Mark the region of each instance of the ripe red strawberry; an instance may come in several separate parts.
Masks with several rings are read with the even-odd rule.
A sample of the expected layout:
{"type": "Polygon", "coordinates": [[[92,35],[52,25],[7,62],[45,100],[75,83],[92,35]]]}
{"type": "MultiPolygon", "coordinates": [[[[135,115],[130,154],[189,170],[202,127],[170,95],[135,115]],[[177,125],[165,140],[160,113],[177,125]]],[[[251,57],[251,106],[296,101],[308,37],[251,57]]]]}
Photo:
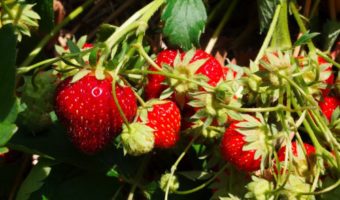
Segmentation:
{"type": "MultiPolygon", "coordinates": [[[[305,143],[303,144],[306,151],[306,155],[307,157],[313,154],[315,154],[315,150],[314,146],[313,146],[309,144],[305,143]]],[[[286,152],[286,146],[283,146],[283,147],[279,149],[278,153],[278,157],[279,161],[283,161],[285,160],[286,152]]],[[[292,145],[292,152],[294,156],[294,157],[298,157],[299,155],[298,156],[297,146],[297,142],[292,142],[291,147],[292,145]]],[[[304,154],[300,155],[300,156],[304,156],[302,155],[304,154]]]]}
{"type": "Polygon", "coordinates": [[[340,106],[340,99],[336,97],[328,96],[324,96],[323,101],[320,101],[319,104],[320,107],[322,112],[330,122],[331,118],[331,117],[335,109],[339,106],[340,106]]]}
{"type": "MultiPolygon", "coordinates": [[[[112,77],[107,75],[104,80],[98,80],[92,71],[84,77],[76,82],[71,83],[72,78],[69,78],[60,83],[57,89],[55,100],[55,107],[56,113],[60,120],[66,127],[70,138],[77,148],[88,154],[92,154],[97,152],[104,148],[104,146],[111,142],[114,136],[120,132],[122,128],[123,121],[114,102],[112,92],[112,77]]],[[[137,108],[136,99],[131,88],[122,86],[116,84],[116,92],[119,103],[128,120],[130,121],[134,118],[137,108]]]]}
{"type": "Polygon", "coordinates": [[[228,161],[234,165],[239,169],[243,171],[250,172],[260,169],[261,159],[261,158],[256,159],[254,158],[256,150],[253,150],[243,151],[243,147],[248,143],[245,140],[245,136],[239,132],[238,132],[237,128],[237,124],[240,123],[236,121],[231,123],[229,127],[226,130],[222,138],[221,145],[221,151],[222,155],[226,161],[228,161]]]}
{"type": "MultiPolygon", "coordinates": [[[[293,162],[293,166],[288,173],[293,174],[298,174],[298,175],[306,177],[312,175],[310,174],[314,174],[312,169],[314,165],[312,164],[313,160],[308,158],[310,158],[316,152],[315,147],[311,145],[306,143],[302,143],[306,151],[306,157],[303,152],[302,147],[296,142],[292,142],[291,147],[292,152],[294,157],[293,162]]],[[[286,146],[284,146],[279,149],[277,156],[278,154],[278,159],[281,163],[285,160],[286,154],[286,146]]],[[[277,175],[279,170],[275,166],[274,171],[277,175]]],[[[281,165],[281,173],[283,173],[283,165],[281,165]]],[[[276,164],[273,165],[276,166],[276,164]]]]}
{"type": "Polygon", "coordinates": [[[163,101],[155,100],[150,100],[139,110],[136,122],[123,127],[123,131],[121,135],[122,141],[124,148],[124,152],[136,156],[150,152],[154,147],[159,148],[170,148],[174,146],[179,139],[180,125],[181,121],[181,117],[179,109],[175,103],[171,101],[167,100],[163,101]]]}
{"type": "MultiPolygon", "coordinates": [[[[195,61],[207,59],[193,74],[200,74],[205,75],[208,79],[208,84],[215,86],[224,76],[222,67],[218,61],[214,57],[207,53],[202,50],[198,49],[194,53],[188,64],[194,63],[195,61]]],[[[147,99],[158,98],[164,89],[167,87],[161,84],[165,79],[165,77],[160,75],[148,75],[148,82],[145,88],[146,94],[147,99]]],[[[176,67],[174,62],[176,57],[179,52],[174,50],[165,50],[160,52],[157,57],[155,62],[162,68],[162,64],[167,64],[172,67],[176,67]]],[[[188,66],[181,66],[182,70],[176,71],[187,77],[190,70],[189,64],[188,66]]],[[[181,60],[185,57],[187,53],[184,52],[180,54],[181,60]]],[[[152,65],[149,70],[156,70],[152,65]]],[[[180,65],[184,65],[181,62],[180,65]]]]}
{"type": "MultiPolygon", "coordinates": [[[[154,130],[155,142],[155,147],[160,148],[171,148],[176,144],[179,139],[179,134],[181,122],[181,117],[179,109],[175,103],[171,101],[165,101],[161,102],[157,102],[152,105],[152,108],[148,109],[147,117],[146,122],[146,125],[150,127],[154,130]]],[[[142,122],[146,120],[139,117],[137,121],[142,122]]]]}
{"type": "MultiPolygon", "coordinates": [[[[161,94],[162,91],[166,89],[166,86],[161,84],[165,79],[165,77],[161,75],[153,74],[149,74],[148,77],[148,82],[146,86],[145,87],[145,94],[148,100],[149,99],[158,98],[161,94]]],[[[158,66],[162,67],[163,63],[168,65],[173,66],[174,60],[178,53],[176,50],[163,50],[158,54],[156,59],[155,61],[158,66]]],[[[153,71],[157,71],[158,70],[151,66],[150,65],[149,70],[153,71]]]]}

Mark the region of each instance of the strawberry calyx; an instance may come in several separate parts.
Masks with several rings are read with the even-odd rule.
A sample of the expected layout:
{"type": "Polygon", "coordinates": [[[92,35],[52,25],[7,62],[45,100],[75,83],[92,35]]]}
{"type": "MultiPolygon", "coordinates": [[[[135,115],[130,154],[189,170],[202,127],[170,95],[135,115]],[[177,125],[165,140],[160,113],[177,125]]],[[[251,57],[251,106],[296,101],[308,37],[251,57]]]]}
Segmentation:
{"type": "Polygon", "coordinates": [[[213,123],[218,126],[223,126],[230,120],[243,120],[239,114],[232,110],[225,108],[225,105],[236,107],[242,107],[240,100],[242,96],[241,91],[243,87],[238,87],[239,84],[237,82],[229,81],[225,81],[218,84],[213,92],[207,92],[203,91],[194,93],[190,93],[193,100],[187,104],[195,108],[196,112],[190,119],[196,120],[200,120],[204,121],[204,128],[208,127],[213,123]]]}
{"type": "Polygon", "coordinates": [[[183,108],[187,98],[188,93],[194,91],[198,91],[201,85],[208,85],[209,78],[203,74],[199,74],[198,71],[203,65],[203,64],[207,62],[208,58],[203,59],[199,59],[192,62],[193,57],[194,58],[196,50],[193,49],[182,55],[178,52],[173,63],[173,67],[166,64],[162,68],[167,72],[173,74],[176,78],[169,78],[165,84],[170,87],[164,91],[161,96],[161,99],[165,99],[174,94],[174,98],[181,108],[183,108]]]}
{"type": "MultiPolygon", "coordinates": [[[[247,143],[243,146],[242,150],[245,151],[255,151],[254,158],[255,159],[260,159],[263,164],[264,162],[268,156],[269,153],[272,149],[273,148],[271,144],[276,141],[271,141],[273,140],[269,138],[269,129],[268,125],[264,120],[262,116],[258,115],[256,117],[249,115],[242,115],[244,121],[239,122],[235,125],[238,132],[244,136],[244,141],[247,143]]],[[[271,127],[273,131],[277,128],[271,127]]]]}
{"type": "Polygon", "coordinates": [[[124,123],[123,128],[123,130],[121,134],[122,143],[124,148],[124,154],[128,154],[130,155],[137,156],[148,153],[149,152],[153,150],[154,144],[155,139],[154,138],[153,129],[143,123],[137,122],[129,124],[129,129],[124,123]]]}

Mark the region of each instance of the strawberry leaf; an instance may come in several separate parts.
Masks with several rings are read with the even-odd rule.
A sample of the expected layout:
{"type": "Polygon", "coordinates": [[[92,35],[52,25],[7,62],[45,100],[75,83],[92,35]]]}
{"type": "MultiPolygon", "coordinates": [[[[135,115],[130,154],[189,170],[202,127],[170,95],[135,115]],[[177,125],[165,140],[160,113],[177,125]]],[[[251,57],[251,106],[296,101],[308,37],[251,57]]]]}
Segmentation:
{"type": "Polygon", "coordinates": [[[4,146],[11,138],[17,130],[18,129],[16,125],[14,124],[4,123],[0,123],[0,146],[4,146]]]}
{"type": "Polygon", "coordinates": [[[258,4],[258,9],[260,25],[260,33],[263,33],[269,26],[272,20],[275,10],[277,3],[278,5],[279,0],[259,0],[257,4],[258,4]]]}
{"type": "Polygon", "coordinates": [[[294,44],[293,46],[300,46],[307,43],[308,42],[313,38],[321,34],[319,33],[309,33],[309,31],[308,31],[302,35],[294,44]]]}
{"type": "Polygon", "coordinates": [[[18,192],[16,199],[20,200],[24,200],[29,199],[32,193],[40,189],[44,184],[44,179],[46,179],[49,175],[51,171],[51,166],[50,168],[51,163],[48,163],[51,161],[45,160],[40,160],[37,165],[34,166],[26,178],[23,182],[18,192]]]}
{"type": "Polygon", "coordinates": [[[165,21],[165,25],[163,31],[166,37],[168,37],[170,43],[177,45],[186,50],[190,49],[194,45],[199,45],[199,39],[201,34],[204,30],[207,17],[206,10],[202,0],[188,0],[184,1],[180,0],[168,0],[168,1],[161,19],[165,21]]]}

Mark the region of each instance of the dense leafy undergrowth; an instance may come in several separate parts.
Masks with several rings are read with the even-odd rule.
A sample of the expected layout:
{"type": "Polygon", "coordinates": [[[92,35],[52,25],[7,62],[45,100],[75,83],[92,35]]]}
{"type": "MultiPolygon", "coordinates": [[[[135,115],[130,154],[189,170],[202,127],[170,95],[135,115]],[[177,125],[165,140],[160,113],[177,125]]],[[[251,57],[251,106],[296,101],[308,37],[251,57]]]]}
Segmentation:
{"type": "Polygon", "coordinates": [[[339,65],[340,44],[339,40],[340,26],[339,22],[340,6],[339,1],[249,0],[191,0],[115,1],[101,0],[73,1],[1,0],[0,6],[0,199],[207,199],[338,199],[340,195],[340,84],[339,65]]]}

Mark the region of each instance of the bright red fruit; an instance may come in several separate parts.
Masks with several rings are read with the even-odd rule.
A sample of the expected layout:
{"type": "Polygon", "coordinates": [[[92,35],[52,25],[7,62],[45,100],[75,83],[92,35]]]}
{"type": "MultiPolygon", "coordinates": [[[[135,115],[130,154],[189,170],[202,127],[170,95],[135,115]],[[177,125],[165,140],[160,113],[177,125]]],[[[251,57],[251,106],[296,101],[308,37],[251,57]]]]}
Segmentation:
{"type": "MultiPolygon", "coordinates": [[[[181,117],[179,109],[175,103],[171,101],[166,100],[166,101],[157,102],[152,104],[152,108],[148,108],[147,118],[146,121],[146,125],[150,127],[154,130],[155,142],[154,144],[156,148],[171,148],[176,144],[179,139],[180,128],[181,124],[181,117]]],[[[143,121],[140,116],[137,121],[141,122],[143,121]]]]}
{"type": "MultiPolygon", "coordinates": [[[[194,74],[200,74],[204,75],[208,77],[208,84],[215,86],[219,81],[223,79],[224,75],[223,73],[223,69],[219,62],[211,55],[207,53],[202,50],[198,49],[195,53],[190,61],[190,63],[203,59],[207,59],[205,63],[200,66],[194,74]]],[[[150,74],[148,77],[148,82],[145,89],[145,92],[147,99],[158,98],[164,89],[167,87],[161,84],[165,80],[165,76],[157,75],[150,74]]],[[[155,62],[162,68],[162,64],[167,64],[172,67],[174,67],[174,61],[176,57],[179,52],[175,50],[164,50],[158,54],[155,62]]],[[[154,67],[150,66],[150,70],[155,71],[157,70],[154,67]]],[[[181,55],[182,60],[186,54],[184,51],[181,55]]]]}
{"type": "Polygon", "coordinates": [[[248,143],[244,140],[244,135],[243,135],[237,131],[237,127],[236,125],[240,122],[236,121],[231,123],[229,127],[226,130],[222,138],[221,145],[221,151],[222,155],[226,161],[228,161],[234,165],[235,165],[237,169],[248,172],[256,171],[256,170],[260,169],[261,159],[262,158],[254,159],[255,154],[255,150],[243,151],[243,147],[248,143]]]}
{"type": "MultiPolygon", "coordinates": [[[[165,79],[165,77],[161,75],[153,74],[149,74],[148,77],[148,82],[146,86],[145,87],[145,94],[148,100],[149,99],[158,98],[161,94],[162,91],[166,89],[166,86],[161,84],[165,79]]],[[[163,63],[168,65],[173,66],[174,60],[178,53],[176,50],[164,50],[159,53],[155,61],[158,66],[162,67],[163,63]]],[[[158,71],[154,67],[150,66],[149,70],[154,71],[158,71]]]]}
{"type": "MultiPolygon", "coordinates": [[[[314,146],[313,146],[309,144],[305,143],[303,144],[306,151],[306,153],[307,157],[313,154],[315,154],[315,150],[314,146]]],[[[278,153],[278,157],[279,161],[283,161],[285,160],[286,150],[286,146],[283,146],[283,147],[279,149],[278,153]]],[[[297,148],[297,144],[296,142],[292,142],[291,147],[292,145],[292,152],[295,157],[299,156],[298,153],[297,148]]]]}
{"type": "Polygon", "coordinates": [[[336,97],[328,96],[324,96],[323,101],[321,101],[320,100],[319,105],[321,109],[321,110],[326,117],[330,122],[331,118],[331,117],[335,109],[339,106],[340,106],[340,99],[336,97]]]}
{"type": "MultiPolygon", "coordinates": [[[[56,113],[60,120],[66,127],[70,137],[75,146],[85,153],[92,154],[99,151],[112,141],[113,137],[121,131],[123,122],[113,98],[112,91],[112,77],[108,76],[103,80],[98,80],[93,73],[91,73],[74,83],[71,83],[72,78],[69,78],[60,83],[56,91],[55,104],[56,113]]],[[[136,99],[132,90],[130,87],[126,87],[116,84],[116,92],[119,103],[128,120],[131,121],[135,116],[137,108],[136,99]]]]}

